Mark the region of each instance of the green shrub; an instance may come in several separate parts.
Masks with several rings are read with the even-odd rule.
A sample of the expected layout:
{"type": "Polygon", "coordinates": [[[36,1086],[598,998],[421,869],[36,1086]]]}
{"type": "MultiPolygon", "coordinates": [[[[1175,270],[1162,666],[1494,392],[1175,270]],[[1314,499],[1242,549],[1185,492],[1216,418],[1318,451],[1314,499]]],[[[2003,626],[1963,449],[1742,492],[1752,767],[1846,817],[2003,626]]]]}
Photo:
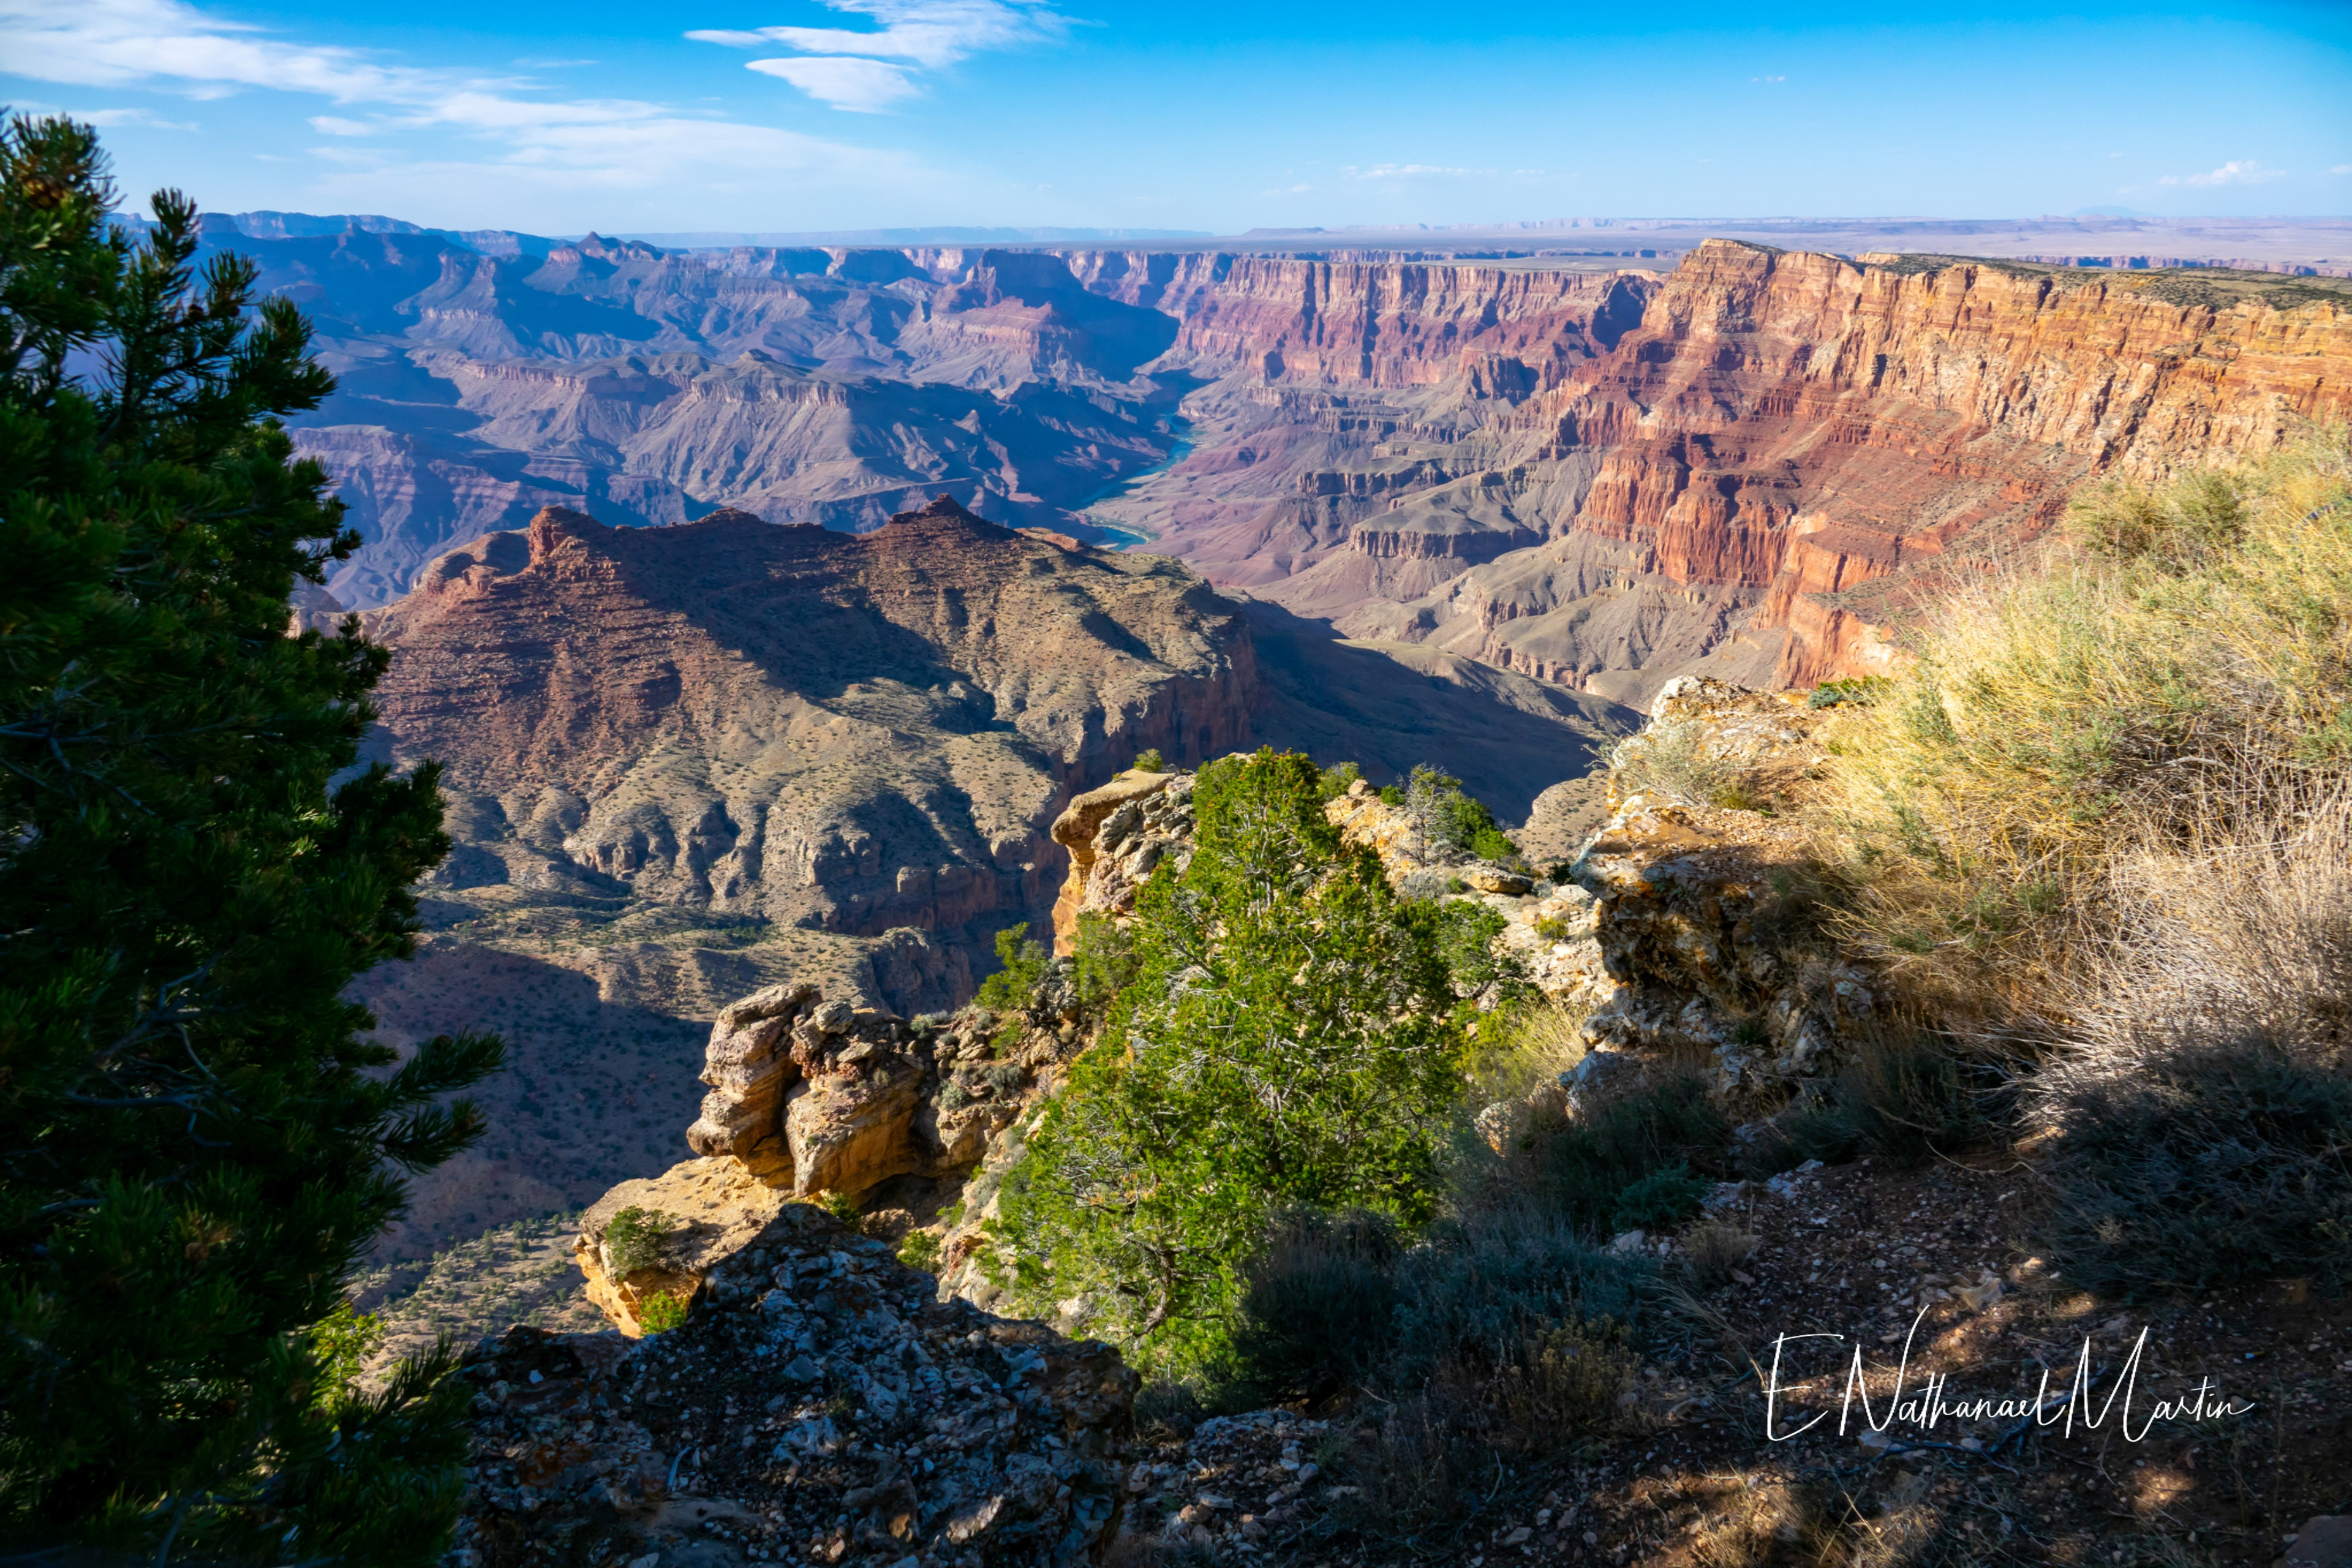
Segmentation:
{"type": "Polygon", "coordinates": [[[618,1211],[607,1224],[602,1237],[614,1275],[620,1278],[660,1266],[668,1238],[682,1223],[666,1212],[632,1206],[618,1211]]]}
{"type": "Polygon", "coordinates": [[[842,1226],[854,1233],[863,1234],[864,1213],[856,1198],[845,1192],[826,1191],[817,1194],[814,1200],[817,1206],[842,1226]]]}
{"type": "Polygon", "coordinates": [[[1355,783],[1363,777],[1360,765],[1353,762],[1345,762],[1321,771],[1318,781],[1318,795],[1327,802],[1346,795],[1355,783]]]}
{"type": "Polygon", "coordinates": [[[1417,830],[1426,846],[1470,852],[1486,858],[1505,859],[1517,858],[1517,846],[1502,834],[1489,808],[1462,791],[1459,780],[1424,763],[1413,768],[1399,803],[1413,816],[1417,830]]]}
{"type": "Polygon", "coordinates": [[[1157,773],[1167,771],[1165,761],[1160,752],[1156,749],[1149,749],[1136,754],[1132,770],[1139,773],[1157,773]]]}
{"type": "Polygon", "coordinates": [[[637,1317],[640,1326],[646,1334],[654,1335],[672,1331],[683,1325],[688,1315],[688,1301],[685,1296],[672,1293],[658,1293],[644,1298],[638,1304],[637,1317]]]}
{"type": "Polygon", "coordinates": [[[1712,1184],[1691,1174],[1686,1165],[1677,1165],[1670,1169],[1654,1171],[1625,1186],[1619,1194],[1611,1222],[1618,1232],[1636,1230],[1658,1232],[1675,1229],[1697,1214],[1706,1194],[1712,1190],[1712,1184]]]}
{"type": "Polygon", "coordinates": [[[1497,828],[1490,826],[1478,828],[1472,836],[1468,847],[1473,855],[1482,859],[1506,861],[1517,859],[1519,852],[1516,843],[1497,828]]]}
{"type": "Polygon", "coordinates": [[[1559,916],[1545,916],[1538,919],[1533,924],[1534,932],[1544,941],[1556,943],[1569,941],[1571,933],[1567,921],[1559,916]]]}
{"type": "Polygon", "coordinates": [[[898,1252],[899,1261],[908,1267],[925,1272],[936,1272],[942,1258],[942,1248],[940,1237],[929,1230],[918,1229],[908,1233],[903,1239],[898,1252]]]}
{"type": "Polygon", "coordinates": [[[938,1102],[941,1109],[949,1110],[958,1110],[970,1103],[974,1097],[965,1084],[960,1079],[950,1078],[943,1082],[938,1094],[938,1102]]]}
{"type": "Polygon", "coordinates": [[[1131,942],[1126,931],[1112,918],[1094,910],[1079,913],[1074,938],[1071,978],[1083,1009],[1091,1016],[1101,1016],[1136,973],[1137,963],[1131,942]]]}
{"type": "Polygon", "coordinates": [[[1384,803],[1392,806],[1402,806],[1406,800],[1405,793],[1401,787],[1392,784],[1381,787],[1378,792],[1380,799],[1384,803]]]}
{"type": "Polygon", "coordinates": [[[1028,925],[1024,922],[997,932],[993,944],[1000,968],[982,981],[975,995],[974,1004],[996,1013],[1017,1017],[1026,1014],[1032,1005],[1037,985],[1052,965],[1052,954],[1044,946],[1027,938],[1028,925]]]}
{"type": "Polygon", "coordinates": [[[1014,1299],[1044,1306],[1082,1293],[1105,1305],[1094,1329],[1150,1357],[1200,1364],[1220,1353],[1241,1289],[1240,1268],[1283,1207],[1370,1207],[1414,1224],[1435,1207],[1436,1154],[1473,1013],[1446,959],[1446,921],[1434,905],[1396,898],[1370,853],[1345,848],[1323,813],[1318,773],[1303,755],[1264,752],[1204,766],[1195,794],[1198,848],[1181,876],[1156,875],[1141,892],[1130,935],[1137,966],[1095,1046],[1074,1062],[1066,1091],[1050,1102],[1003,1188],[994,1239],[1014,1299]]]}

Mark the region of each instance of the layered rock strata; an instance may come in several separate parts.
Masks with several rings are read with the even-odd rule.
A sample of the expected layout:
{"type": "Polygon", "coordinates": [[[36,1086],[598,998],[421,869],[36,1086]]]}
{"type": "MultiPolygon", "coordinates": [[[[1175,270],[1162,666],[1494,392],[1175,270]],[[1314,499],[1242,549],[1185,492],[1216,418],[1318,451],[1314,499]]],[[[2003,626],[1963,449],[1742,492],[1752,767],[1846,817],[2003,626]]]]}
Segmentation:
{"type": "MultiPolygon", "coordinates": [[[[1491,270],[1484,286],[1499,311],[1486,325],[1458,324],[1465,366],[1450,380],[1428,374],[1423,331],[1402,301],[1455,297],[1402,267],[1380,283],[1270,267],[1181,285],[1164,296],[1189,314],[1176,353],[1223,354],[1227,378],[1192,397],[1197,445],[1186,460],[1137,486],[1116,508],[1207,573],[1368,635],[1412,637],[1639,704],[1682,672],[1784,686],[1885,668],[1889,633],[1948,571],[1978,572],[2049,527],[2076,483],[2105,473],[2146,476],[2272,448],[2305,420],[2340,419],[2352,405],[2352,294],[2292,287],[2263,293],[1958,258],[1880,258],[1867,264],[1709,240],[1664,278],[1627,274],[1609,283],[1622,316],[1552,319],[1558,354],[1506,344],[1517,276],[1491,270]],[[1476,528],[1398,529],[1380,514],[1430,501],[1476,528]],[[1467,368],[1490,344],[1532,370],[1500,381],[1467,368]],[[1434,576],[1398,571],[1443,549],[1469,569],[1434,576]],[[1475,473],[1493,498],[1465,507],[1437,500],[1475,473]],[[1338,298],[1347,321],[1398,325],[1334,336],[1338,298]]],[[[1562,311],[1587,307],[1597,280],[1555,294],[1562,311]]]]}

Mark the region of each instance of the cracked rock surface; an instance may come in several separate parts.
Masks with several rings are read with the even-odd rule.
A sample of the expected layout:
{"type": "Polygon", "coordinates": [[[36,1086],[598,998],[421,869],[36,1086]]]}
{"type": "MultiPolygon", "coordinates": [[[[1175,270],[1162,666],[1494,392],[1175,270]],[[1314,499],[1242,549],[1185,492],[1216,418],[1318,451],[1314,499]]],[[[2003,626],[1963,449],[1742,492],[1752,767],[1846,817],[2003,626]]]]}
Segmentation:
{"type": "Polygon", "coordinates": [[[1110,1348],[934,1298],[935,1283],[811,1205],[793,1204],[705,1280],[706,1295],[682,1328],[632,1342],[617,1333],[559,1336],[521,1326],[476,1347],[462,1373],[476,1391],[468,1502],[450,1568],[517,1568],[542,1563],[620,1568],[652,1559],[663,1568],[784,1561],[834,1564],[1057,1565],[1094,1562],[1118,1528],[1132,1466],[1129,1449],[1135,1378],[1110,1348]]]}

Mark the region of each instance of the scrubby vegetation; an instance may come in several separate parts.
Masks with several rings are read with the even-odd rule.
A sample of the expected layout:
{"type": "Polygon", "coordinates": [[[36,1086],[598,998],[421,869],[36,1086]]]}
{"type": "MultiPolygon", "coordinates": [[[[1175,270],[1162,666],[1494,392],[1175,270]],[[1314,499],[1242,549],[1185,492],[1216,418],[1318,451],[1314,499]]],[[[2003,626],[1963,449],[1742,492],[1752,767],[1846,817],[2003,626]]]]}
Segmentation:
{"type": "Polygon", "coordinates": [[[997,932],[993,943],[1000,968],[982,981],[974,998],[975,1005],[996,1012],[1017,1015],[1027,1011],[1039,983],[1051,966],[1052,955],[1045,946],[1028,938],[1028,925],[1024,922],[997,932]]]}
{"type": "Polygon", "coordinates": [[[665,1212],[630,1206],[619,1210],[607,1224],[601,1238],[612,1271],[616,1278],[659,1267],[669,1237],[678,1229],[678,1220],[665,1212]]]}
{"type": "Polygon", "coordinates": [[[1659,721],[1618,743],[1610,759],[1623,795],[1640,795],[1680,805],[1742,809],[1754,805],[1744,784],[1747,759],[1711,746],[1706,726],[1694,720],[1659,721]]]}
{"type": "Polygon", "coordinates": [[[1838,715],[1822,816],[1824,842],[1844,847],[1833,930],[1879,958],[1926,1005],[1974,1017],[2008,1046],[2000,1058],[1922,1036],[1868,1053],[1821,1101],[1780,1120],[1780,1154],[1914,1153],[1999,1129],[2010,1103],[2053,1189],[2042,1240],[2070,1282],[2124,1299],[2294,1275],[2339,1289],[2352,1268],[2352,1090],[2346,1022],[2352,1017],[2352,442],[2337,428],[2240,468],[2195,472],[2160,489],[2106,483],[2076,499],[2063,550],[2042,574],[1998,583],[1955,599],[1919,641],[1916,668],[1838,715]]]}
{"type": "Polygon", "coordinates": [[[1916,668],[1838,727],[1828,806],[1846,844],[1856,896],[1847,935],[1949,1003],[1994,994],[2024,1009],[2063,994],[2122,921],[2112,879],[2126,859],[2189,843],[2234,841],[2240,826],[2269,813],[2279,793],[2316,789],[2352,762],[2352,455],[2341,430],[2246,468],[2194,475],[2164,490],[2106,485],[2076,500],[2067,529],[2081,549],[2043,574],[1991,583],[1952,598],[1919,641],[1916,668]]]}
{"type": "Polygon", "coordinates": [[[1516,845],[1503,833],[1488,807],[1462,790],[1461,781],[1424,763],[1414,768],[1399,801],[1412,816],[1416,828],[1425,845],[1447,847],[1489,859],[1513,859],[1518,855],[1516,845]]]}

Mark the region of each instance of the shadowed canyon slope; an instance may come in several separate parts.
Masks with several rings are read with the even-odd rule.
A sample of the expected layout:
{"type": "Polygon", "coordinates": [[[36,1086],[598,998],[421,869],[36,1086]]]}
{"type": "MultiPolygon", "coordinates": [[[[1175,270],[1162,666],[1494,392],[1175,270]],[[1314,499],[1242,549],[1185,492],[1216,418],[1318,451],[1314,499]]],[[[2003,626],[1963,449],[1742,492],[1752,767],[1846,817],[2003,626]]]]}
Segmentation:
{"type": "Polygon", "coordinates": [[[1048,830],[1066,802],[1152,749],[1189,765],[1270,737],[1392,777],[1426,758],[1445,758],[1507,812],[1525,813],[1547,784],[1582,771],[1625,719],[1607,703],[1432,649],[1370,647],[1278,610],[1223,598],[1177,561],[1058,542],[995,526],[946,498],[867,534],[772,525],[735,511],[667,529],[620,529],[556,508],[436,558],[409,595],[365,620],[395,654],[379,694],[377,754],[401,767],[439,760],[455,850],[427,888],[428,940],[419,963],[375,971],[360,990],[396,1041],[468,1026],[504,1028],[520,1064],[488,1091],[500,1100],[494,1141],[415,1184],[415,1237],[446,1235],[574,1204],[668,1161],[676,1087],[693,1076],[659,1073],[726,1000],[788,977],[911,1015],[960,1004],[990,963],[993,933],[1023,921],[1044,931],[1067,858],[1048,830]]]}

